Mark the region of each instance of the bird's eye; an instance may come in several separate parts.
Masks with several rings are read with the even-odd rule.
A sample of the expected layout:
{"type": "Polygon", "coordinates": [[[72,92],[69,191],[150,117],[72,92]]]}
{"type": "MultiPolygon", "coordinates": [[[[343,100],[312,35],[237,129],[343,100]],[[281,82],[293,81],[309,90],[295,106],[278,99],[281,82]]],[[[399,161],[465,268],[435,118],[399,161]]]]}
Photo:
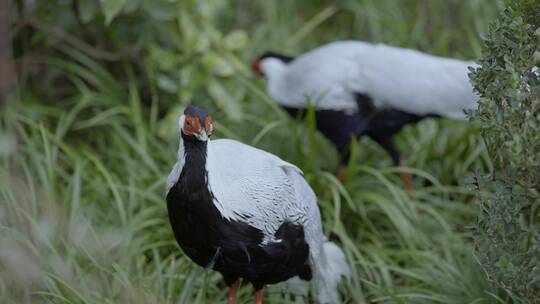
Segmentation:
{"type": "Polygon", "coordinates": [[[185,123],[189,126],[191,125],[191,122],[189,120],[185,123]]]}

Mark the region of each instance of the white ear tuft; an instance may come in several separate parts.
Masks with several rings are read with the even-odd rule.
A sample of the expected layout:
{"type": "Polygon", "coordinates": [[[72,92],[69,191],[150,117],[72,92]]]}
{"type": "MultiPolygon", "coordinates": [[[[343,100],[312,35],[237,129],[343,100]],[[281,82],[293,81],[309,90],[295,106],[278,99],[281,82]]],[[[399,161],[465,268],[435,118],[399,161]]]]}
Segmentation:
{"type": "Polygon", "coordinates": [[[179,131],[181,131],[184,125],[185,119],[185,115],[181,115],[179,119],[179,131]]]}

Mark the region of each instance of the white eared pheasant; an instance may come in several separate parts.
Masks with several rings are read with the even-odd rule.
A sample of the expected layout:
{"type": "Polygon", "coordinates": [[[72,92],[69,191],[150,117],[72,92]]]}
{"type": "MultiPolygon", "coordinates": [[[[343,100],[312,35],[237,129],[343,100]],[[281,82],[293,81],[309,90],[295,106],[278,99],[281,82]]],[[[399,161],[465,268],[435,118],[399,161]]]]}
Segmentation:
{"type": "MultiPolygon", "coordinates": [[[[280,54],[269,52],[258,58],[253,64],[253,68],[257,74],[265,76],[269,95],[293,116],[301,114],[309,102],[316,108],[317,127],[336,147],[341,155],[341,166],[337,176],[344,180],[345,166],[349,157],[349,146],[351,138],[366,135],[382,146],[391,157],[396,166],[404,163],[392,141],[392,136],[400,130],[404,125],[417,122],[426,117],[445,117],[455,119],[465,118],[463,109],[472,109],[476,107],[478,99],[468,78],[468,67],[476,65],[474,63],[429,55],[418,51],[385,45],[353,41],[341,41],[325,45],[294,58],[280,54]]],[[[409,189],[413,187],[410,175],[402,174],[405,185],[409,189]]]]}
{"type": "Polygon", "coordinates": [[[335,244],[326,241],[322,231],[320,215],[315,194],[302,176],[302,172],[295,166],[269,153],[232,140],[225,139],[209,140],[213,130],[212,118],[204,108],[189,105],[179,120],[180,128],[180,141],[177,161],[167,180],[167,206],[170,221],[176,240],[187,256],[199,265],[220,272],[229,288],[228,303],[235,303],[240,278],[251,283],[255,290],[255,303],[262,303],[262,290],[265,285],[278,283],[296,277],[306,280],[313,278],[320,303],[335,302],[338,298],[336,287],[342,275],[348,276],[349,269],[343,253],[335,244]]]}

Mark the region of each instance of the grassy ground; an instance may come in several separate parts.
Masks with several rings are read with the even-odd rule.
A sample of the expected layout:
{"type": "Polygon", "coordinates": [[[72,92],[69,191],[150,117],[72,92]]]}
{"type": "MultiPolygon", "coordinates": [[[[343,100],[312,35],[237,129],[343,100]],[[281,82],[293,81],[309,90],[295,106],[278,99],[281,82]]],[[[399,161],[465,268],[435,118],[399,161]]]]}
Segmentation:
{"type": "MultiPolygon", "coordinates": [[[[349,303],[507,303],[507,295],[492,287],[473,257],[469,226],[479,211],[471,186],[474,171],[489,169],[490,164],[475,126],[462,122],[428,120],[402,131],[397,140],[411,166],[419,190],[407,194],[388,158],[375,144],[364,138],[356,147],[356,161],[350,165],[351,179],[343,185],[332,175],[338,160],[332,146],[315,131],[311,122],[293,122],[265,96],[263,82],[248,74],[249,61],[267,48],[294,54],[335,39],[358,39],[416,48],[435,54],[475,60],[480,54],[480,35],[497,13],[500,5],[491,0],[457,1],[340,1],[330,5],[330,1],[249,1],[245,0],[174,10],[172,17],[182,35],[155,40],[151,47],[134,41],[135,54],[111,63],[105,55],[83,45],[85,41],[93,45],[91,30],[70,38],[59,37],[45,24],[31,24],[34,32],[55,37],[54,44],[27,42],[29,33],[21,30],[14,35],[22,50],[18,61],[22,66],[19,99],[1,112],[0,155],[0,296],[3,303],[223,303],[226,291],[219,275],[196,266],[183,255],[174,240],[167,221],[164,194],[165,179],[176,158],[178,114],[190,99],[212,108],[216,122],[216,137],[234,138],[272,152],[300,166],[319,197],[325,231],[341,244],[353,269],[352,279],[342,285],[342,294],[349,303]],[[212,18],[195,21],[189,10],[201,10],[212,18]],[[232,52],[223,52],[215,41],[218,36],[225,47],[233,40],[232,52]],[[204,29],[191,33],[187,30],[194,24],[204,29]],[[195,58],[191,46],[205,51],[195,58]],[[242,48],[233,47],[247,39],[242,48]],[[179,70],[181,85],[175,82],[179,70]]],[[[111,32],[122,22],[143,21],[161,31],[163,23],[127,12],[112,23],[111,32]]],[[[267,290],[268,303],[287,303],[292,301],[277,285],[267,290]]],[[[240,303],[251,303],[252,287],[244,286],[240,292],[240,303]]],[[[125,46],[118,43],[111,47],[124,55],[125,46]]],[[[309,303],[312,298],[295,300],[309,303]]]]}

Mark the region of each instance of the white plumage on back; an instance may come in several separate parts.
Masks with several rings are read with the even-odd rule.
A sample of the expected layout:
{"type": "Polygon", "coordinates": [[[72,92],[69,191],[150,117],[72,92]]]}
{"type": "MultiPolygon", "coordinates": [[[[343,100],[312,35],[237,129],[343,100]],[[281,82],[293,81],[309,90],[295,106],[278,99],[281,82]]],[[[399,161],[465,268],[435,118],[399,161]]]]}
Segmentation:
{"type": "Polygon", "coordinates": [[[356,110],[355,92],[370,96],[377,108],[391,108],[418,115],[435,114],[451,118],[464,118],[463,109],[475,109],[478,99],[468,78],[468,67],[474,67],[476,63],[428,55],[418,51],[385,45],[353,41],[343,41],[328,44],[301,55],[287,64],[275,58],[265,58],[261,60],[261,68],[267,78],[267,86],[269,94],[282,105],[299,108],[306,107],[307,99],[319,109],[348,110],[356,110]]]}
{"type": "Polygon", "coordinates": [[[318,222],[319,218],[307,219],[307,209],[312,208],[317,209],[315,196],[307,184],[303,187],[295,187],[292,180],[296,175],[301,176],[301,171],[297,167],[269,153],[233,140],[220,139],[208,142],[207,162],[208,182],[211,191],[215,197],[214,203],[224,217],[228,219],[240,220],[262,230],[265,236],[265,242],[272,240],[274,233],[284,221],[288,221],[299,224],[312,224],[318,222]]]}

